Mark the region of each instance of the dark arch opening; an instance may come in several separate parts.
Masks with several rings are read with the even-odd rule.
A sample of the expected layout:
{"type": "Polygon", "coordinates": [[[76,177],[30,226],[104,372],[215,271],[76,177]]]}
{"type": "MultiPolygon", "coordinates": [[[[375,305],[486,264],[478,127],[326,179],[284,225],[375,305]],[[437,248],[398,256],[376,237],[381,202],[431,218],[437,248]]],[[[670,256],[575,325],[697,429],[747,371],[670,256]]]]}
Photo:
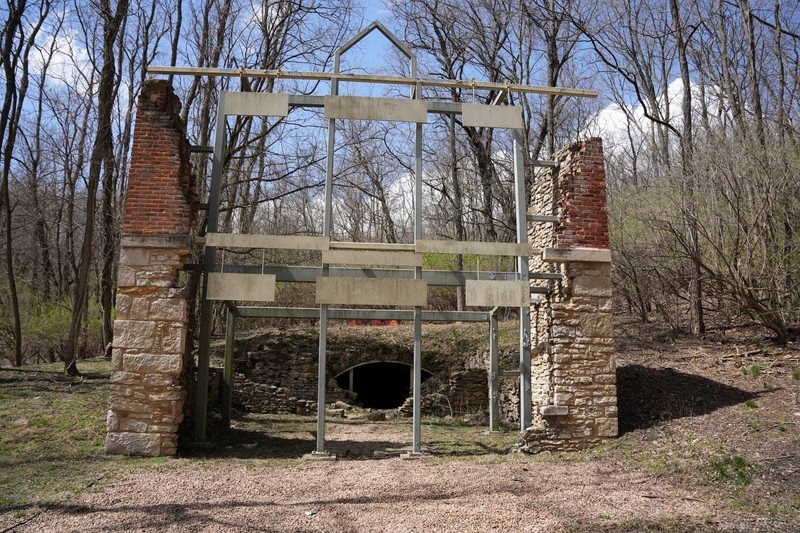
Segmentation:
{"type": "MultiPolygon", "coordinates": [[[[357,393],[356,403],[366,408],[387,409],[400,407],[411,394],[413,367],[409,364],[397,362],[371,362],[352,367],[337,376],[336,380],[339,387],[357,393]]],[[[423,382],[433,375],[422,368],[421,375],[423,382]]]]}

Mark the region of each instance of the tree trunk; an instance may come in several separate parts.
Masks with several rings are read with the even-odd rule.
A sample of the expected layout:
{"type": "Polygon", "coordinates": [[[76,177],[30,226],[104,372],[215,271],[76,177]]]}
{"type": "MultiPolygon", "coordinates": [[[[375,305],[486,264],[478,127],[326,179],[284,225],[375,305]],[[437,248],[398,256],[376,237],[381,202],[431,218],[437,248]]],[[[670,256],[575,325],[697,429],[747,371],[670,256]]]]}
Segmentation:
{"type": "Polygon", "coordinates": [[[114,45],[121,23],[127,14],[128,0],[119,0],[115,15],[111,14],[110,0],[100,0],[100,9],[103,22],[103,63],[99,81],[98,98],[98,127],[90,159],[89,173],[87,183],[87,198],[85,231],[79,259],[78,274],[75,286],[73,302],[73,310],[68,339],[65,349],[65,374],[75,376],[80,374],[77,368],[78,345],[87,299],[92,257],[97,192],[103,167],[105,166],[105,176],[109,177],[113,170],[110,165],[113,159],[113,145],[111,115],[113,104],[115,74],[114,45]]]}

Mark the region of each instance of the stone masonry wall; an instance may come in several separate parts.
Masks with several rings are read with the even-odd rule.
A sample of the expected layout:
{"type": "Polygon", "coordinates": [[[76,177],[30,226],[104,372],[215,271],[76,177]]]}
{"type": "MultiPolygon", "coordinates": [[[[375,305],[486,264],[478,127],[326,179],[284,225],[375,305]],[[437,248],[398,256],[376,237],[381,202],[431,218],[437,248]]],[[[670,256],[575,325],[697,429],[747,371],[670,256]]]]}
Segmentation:
{"type": "Polygon", "coordinates": [[[125,212],[118,279],[117,312],[114,328],[110,405],[107,417],[106,452],[149,456],[173,455],[176,451],[178,427],[183,418],[183,409],[186,393],[179,383],[184,370],[188,321],[186,289],[179,284],[178,275],[190,253],[189,234],[196,207],[189,160],[189,148],[178,112],[181,106],[167,81],[158,80],[145,82],[138,104],[125,212]]]}
{"type": "Polygon", "coordinates": [[[556,154],[557,170],[539,173],[532,193],[530,213],[550,215],[556,206],[562,219],[555,225],[533,223],[529,233],[532,245],[545,248],[542,255],[531,259],[531,270],[562,272],[563,280],[559,283],[533,282],[551,285],[551,292],[531,309],[532,333],[536,349],[532,363],[533,413],[532,426],[524,433],[522,450],[530,452],[575,450],[594,445],[617,435],[616,369],[614,360],[611,303],[610,252],[608,248],[608,225],[605,204],[605,180],[601,139],[594,138],[576,144],[556,154]]]}

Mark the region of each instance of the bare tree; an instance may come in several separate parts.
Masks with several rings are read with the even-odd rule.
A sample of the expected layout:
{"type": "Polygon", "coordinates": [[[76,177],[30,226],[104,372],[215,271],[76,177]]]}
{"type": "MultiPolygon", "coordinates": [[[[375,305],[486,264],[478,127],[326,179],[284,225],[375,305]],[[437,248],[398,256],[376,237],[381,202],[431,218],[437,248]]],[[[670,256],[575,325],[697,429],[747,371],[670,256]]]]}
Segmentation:
{"type": "Polygon", "coordinates": [[[10,177],[13,155],[19,128],[19,120],[22,115],[29,85],[29,57],[37,36],[52,6],[50,1],[46,0],[39,5],[38,14],[31,22],[25,19],[27,4],[26,0],[13,1],[9,2],[9,16],[3,29],[2,40],[2,64],[5,76],[3,107],[0,113],[0,140],[3,144],[2,180],[0,184],[0,196],[2,200],[0,207],[5,229],[5,263],[14,322],[13,330],[14,346],[14,363],[18,366],[22,364],[22,328],[16,280],[14,269],[13,249],[12,206],[10,196],[10,177]]]}
{"type": "Polygon", "coordinates": [[[73,309],[67,344],[65,348],[65,374],[70,375],[80,375],[77,368],[78,344],[81,324],[83,320],[89,285],[89,279],[92,257],[96,204],[96,196],[102,173],[104,182],[111,182],[115,167],[111,118],[115,88],[115,42],[120,28],[127,14],[129,0],[119,0],[113,12],[109,0],[100,0],[99,15],[103,22],[102,67],[100,71],[98,94],[98,127],[89,163],[89,171],[87,187],[86,222],[73,301],[73,309]]]}

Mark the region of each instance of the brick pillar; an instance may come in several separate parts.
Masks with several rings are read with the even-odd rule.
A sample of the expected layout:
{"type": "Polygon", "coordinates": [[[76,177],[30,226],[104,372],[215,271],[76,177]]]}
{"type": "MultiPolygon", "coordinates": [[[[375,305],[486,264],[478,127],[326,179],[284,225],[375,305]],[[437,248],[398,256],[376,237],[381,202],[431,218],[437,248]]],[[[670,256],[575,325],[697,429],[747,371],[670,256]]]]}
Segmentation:
{"type": "Polygon", "coordinates": [[[537,175],[529,213],[535,214],[560,214],[559,224],[533,223],[529,232],[532,244],[544,249],[542,255],[531,259],[531,270],[561,272],[563,280],[552,285],[550,293],[531,309],[533,337],[536,349],[532,363],[533,403],[533,423],[523,436],[523,450],[534,452],[549,450],[558,451],[582,449],[617,435],[616,369],[614,360],[611,297],[610,255],[605,190],[605,177],[601,138],[592,138],[574,145],[557,153],[558,168],[537,175]]]}
{"type": "Polygon", "coordinates": [[[178,283],[178,271],[182,269],[190,250],[190,230],[196,208],[185,128],[178,115],[180,104],[169,83],[163,79],[145,82],[138,104],[124,215],[113,340],[110,406],[107,417],[106,452],[149,456],[173,455],[176,451],[178,426],[182,420],[186,392],[180,384],[188,331],[187,293],[178,283]]]}

